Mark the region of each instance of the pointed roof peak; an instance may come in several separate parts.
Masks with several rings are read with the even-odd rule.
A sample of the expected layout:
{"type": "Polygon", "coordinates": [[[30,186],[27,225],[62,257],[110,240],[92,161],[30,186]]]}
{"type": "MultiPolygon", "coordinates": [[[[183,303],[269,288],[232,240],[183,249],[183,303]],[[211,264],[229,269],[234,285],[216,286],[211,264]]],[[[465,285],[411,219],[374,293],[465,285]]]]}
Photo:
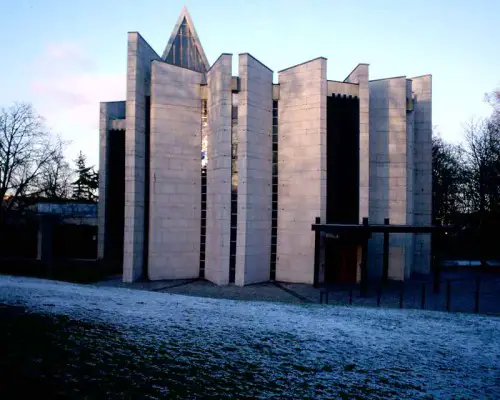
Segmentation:
{"type": "Polygon", "coordinates": [[[184,5],[167,44],[162,56],[163,60],[169,63],[201,72],[204,72],[209,69],[210,65],[202,47],[186,5],[184,5]]]}

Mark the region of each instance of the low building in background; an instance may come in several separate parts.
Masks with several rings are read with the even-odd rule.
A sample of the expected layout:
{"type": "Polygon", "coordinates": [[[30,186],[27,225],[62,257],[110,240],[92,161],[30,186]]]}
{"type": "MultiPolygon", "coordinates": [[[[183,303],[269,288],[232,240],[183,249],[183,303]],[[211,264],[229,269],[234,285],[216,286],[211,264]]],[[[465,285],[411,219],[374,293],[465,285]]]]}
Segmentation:
{"type": "MultiPolygon", "coordinates": [[[[273,71],[249,53],[234,55],[223,53],[212,65],[208,62],[188,12],[184,8],[162,55],[157,54],[137,32],[128,33],[127,76],[127,97],[125,101],[100,103],[99,259],[123,265],[123,281],[130,282],[142,277],[154,280],[203,277],[219,285],[232,283],[242,285],[270,280],[304,283],[314,282],[314,234],[310,229],[317,216],[322,223],[359,224],[367,216],[370,223],[383,224],[388,217],[391,224],[425,226],[431,224],[432,132],[432,79],[430,75],[369,80],[369,64],[359,64],[342,80],[328,80],[327,59],[320,57],[277,72],[277,82],[273,84],[273,71]],[[234,58],[238,64],[238,76],[232,75],[234,58]]],[[[403,280],[415,272],[428,274],[430,266],[430,234],[391,234],[389,249],[389,278],[403,280]]],[[[320,281],[325,282],[354,282],[359,280],[361,244],[349,236],[322,240],[320,281]]],[[[374,278],[382,275],[383,237],[374,233],[368,244],[368,274],[374,278]]]]}

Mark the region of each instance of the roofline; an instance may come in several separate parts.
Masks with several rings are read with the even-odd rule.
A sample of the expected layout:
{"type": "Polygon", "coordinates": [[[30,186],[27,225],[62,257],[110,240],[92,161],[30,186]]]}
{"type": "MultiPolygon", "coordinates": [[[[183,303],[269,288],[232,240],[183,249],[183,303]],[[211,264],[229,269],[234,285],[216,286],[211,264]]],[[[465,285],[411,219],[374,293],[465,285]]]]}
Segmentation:
{"type": "Polygon", "coordinates": [[[224,56],[231,56],[234,54],[230,53],[221,53],[219,56],[212,65],[208,68],[206,72],[208,73],[212,68],[219,60],[221,58],[224,56]]]}
{"type": "Polygon", "coordinates": [[[344,84],[349,85],[354,85],[359,86],[359,83],[355,83],[342,81],[332,80],[327,80],[327,82],[331,82],[344,84]]]}
{"type": "Polygon", "coordinates": [[[256,61],[271,72],[273,73],[274,71],[259,60],[255,57],[249,53],[247,52],[243,53],[240,53],[239,56],[241,56],[246,55],[250,57],[256,61]]]}
{"type": "Polygon", "coordinates": [[[345,80],[349,78],[349,77],[359,66],[364,65],[368,66],[371,64],[365,63],[358,63],[349,73],[345,79],[344,80],[345,83],[345,80]]]}
{"type": "Polygon", "coordinates": [[[407,79],[407,77],[405,76],[394,76],[396,77],[382,78],[371,80],[367,81],[370,82],[368,83],[373,82],[385,80],[397,79],[401,79],[402,78],[407,79]]]}
{"type": "Polygon", "coordinates": [[[424,75],[415,76],[408,79],[414,79],[426,77],[431,77],[432,79],[432,74],[422,74],[424,75]]]}
{"type": "Polygon", "coordinates": [[[327,58],[322,56],[320,56],[298,64],[294,65],[278,71],[278,73],[280,73],[288,70],[311,62],[314,61],[321,59],[327,60],[327,58]]]}
{"type": "Polygon", "coordinates": [[[134,33],[138,35],[138,37],[142,39],[142,40],[155,54],[158,58],[161,58],[158,54],[148,42],[138,31],[129,31],[128,34],[134,33]]]}

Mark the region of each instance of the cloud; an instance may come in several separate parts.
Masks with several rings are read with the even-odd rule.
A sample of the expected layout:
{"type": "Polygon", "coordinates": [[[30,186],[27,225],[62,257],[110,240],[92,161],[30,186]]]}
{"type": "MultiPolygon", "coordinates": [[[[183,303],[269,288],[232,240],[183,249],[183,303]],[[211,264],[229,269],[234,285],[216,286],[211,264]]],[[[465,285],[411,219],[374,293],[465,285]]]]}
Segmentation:
{"type": "MultiPolygon", "coordinates": [[[[112,71],[106,70],[105,60],[100,61],[79,43],[62,42],[48,44],[34,62],[35,66],[30,83],[30,88],[32,100],[37,110],[45,119],[49,128],[75,144],[75,148],[86,147],[88,152],[96,152],[98,147],[99,103],[103,101],[112,101],[125,100],[126,88],[126,65],[122,71],[112,71]]],[[[89,153],[90,159],[95,158],[89,153]]]]}
{"type": "Polygon", "coordinates": [[[40,112],[45,112],[46,119],[56,125],[61,121],[73,120],[73,123],[93,129],[98,126],[98,118],[99,102],[125,99],[126,82],[124,73],[101,72],[99,65],[88,50],[78,43],[66,42],[48,44],[41,55],[36,60],[36,76],[33,76],[30,87],[36,101],[36,105],[40,112]]]}
{"type": "Polygon", "coordinates": [[[60,69],[61,66],[88,71],[97,69],[97,64],[92,57],[90,52],[82,45],[76,42],[61,42],[59,43],[50,43],[46,45],[42,53],[37,60],[38,64],[43,68],[49,66],[52,68],[60,69]]]}

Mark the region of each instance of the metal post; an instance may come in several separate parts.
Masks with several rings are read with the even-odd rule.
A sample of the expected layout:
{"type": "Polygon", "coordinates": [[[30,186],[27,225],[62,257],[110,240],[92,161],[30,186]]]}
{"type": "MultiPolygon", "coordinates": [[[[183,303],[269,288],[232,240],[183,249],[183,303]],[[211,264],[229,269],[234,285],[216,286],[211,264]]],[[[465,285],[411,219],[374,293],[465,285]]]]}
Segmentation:
{"type": "Polygon", "coordinates": [[[401,309],[403,308],[404,300],[404,282],[402,282],[400,290],[400,303],[399,305],[401,309]]]}
{"type": "Polygon", "coordinates": [[[474,311],[475,313],[479,313],[479,302],[480,284],[480,278],[477,278],[476,281],[475,298],[474,307],[474,311]]]}
{"type": "Polygon", "coordinates": [[[448,279],[446,282],[447,283],[446,296],[446,311],[448,311],[449,313],[451,306],[451,283],[448,279]]]}
{"type": "Polygon", "coordinates": [[[425,309],[426,295],[426,284],[424,283],[422,284],[421,299],[421,309],[425,309]]]}
{"type": "MultiPolygon", "coordinates": [[[[384,232],[383,254],[383,279],[384,283],[387,283],[388,279],[389,265],[389,232],[384,232]]],[[[384,225],[389,225],[390,222],[389,218],[385,218],[384,221],[384,225]]]]}
{"type": "Polygon", "coordinates": [[[368,228],[369,223],[368,222],[368,218],[364,217],[363,220],[363,226],[365,227],[362,247],[361,273],[360,286],[360,295],[366,295],[368,288],[368,276],[367,255],[368,237],[369,233],[368,228]]]}
{"type": "MultiPolygon", "coordinates": [[[[313,285],[316,289],[318,287],[319,275],[320,252],[320,247],[321,233],[318,229],[315,232],[315,243],[314,264],[314,278],[313,285]]],[[[316,217],[315,219],[315,223],[316,225],[320,224],[320,217],[316,217]]]]}

